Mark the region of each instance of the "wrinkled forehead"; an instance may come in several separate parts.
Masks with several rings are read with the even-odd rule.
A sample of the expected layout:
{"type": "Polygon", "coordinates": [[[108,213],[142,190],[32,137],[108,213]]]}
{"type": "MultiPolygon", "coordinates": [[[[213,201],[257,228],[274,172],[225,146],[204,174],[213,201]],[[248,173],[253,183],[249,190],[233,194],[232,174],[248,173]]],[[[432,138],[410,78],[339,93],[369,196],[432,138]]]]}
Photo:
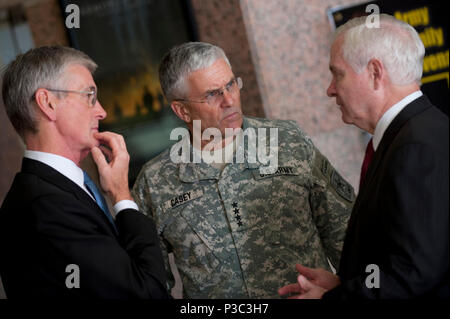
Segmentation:
{"type": "Polygon", "coordinates": [[[331,69],[336,67],[341,64],[346,64],[345,59],[344,61],[342,49],[343,39],[341,38],[337,38],[333,43],[330,50],[329,63],[329,68],[331,69]]]}
{"type": "Polygon", "coordinates": [[[85,88],[96,87],[92,74],[89,69],[85,66],[81,64],[75,63],[71,63],[62,68],[61,73],[57,82],[61,84],[68,85],[77,86],[85,88]]]}
{"type": "Polygon", "coordinates": [[[341,33],[334,41],[330,49],[330,59],[333,57],[335,57],[342,54],[342,48],[344,41],[344,37],[341,33]]]}
{"type": "Polygon", "coordinates": [[[233,72],[227,62],[221,57],[208,67],[191,72],[188,77],[188,83],[190,91],[205,91],[217,89],[222,87],[228,83],[234,76],[233,72]]]}

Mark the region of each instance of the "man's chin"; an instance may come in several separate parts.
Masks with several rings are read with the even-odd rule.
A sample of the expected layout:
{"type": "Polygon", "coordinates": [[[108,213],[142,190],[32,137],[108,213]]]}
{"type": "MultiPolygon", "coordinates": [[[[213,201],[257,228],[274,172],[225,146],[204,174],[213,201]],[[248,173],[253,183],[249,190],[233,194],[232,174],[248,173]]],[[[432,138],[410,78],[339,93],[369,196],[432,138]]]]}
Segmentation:
{"type": "Polygon", "coordinates": [[[100,141],[92,137],[92,140],[90,144],[90,149],[92,149],[94,147],[99,147],[101,143],[100,142],[100,141]]]}
{"type": "Polygon", "coordinates": [[[351,125],[355,123],[354,122],[351,118],[346,115],[347,114],[342,113],[342,114],[341,118],[344,123],[347,124],[351,125]]]}
{"type": "Polygon", "coordinates": [[[344,123],[347,124],[353,124],[351,122],[347,120],[343,115],[341,118],[344,123]]]}
{"type": "Polygon", "coordinates": [[[232,115],[228,117],[227,117],[223,120],[223,124],[225,124],[225,127],[230,128],[240,128],[242,125],[243,121],[242,114],[238,113],[236,113],[232,115]]]}

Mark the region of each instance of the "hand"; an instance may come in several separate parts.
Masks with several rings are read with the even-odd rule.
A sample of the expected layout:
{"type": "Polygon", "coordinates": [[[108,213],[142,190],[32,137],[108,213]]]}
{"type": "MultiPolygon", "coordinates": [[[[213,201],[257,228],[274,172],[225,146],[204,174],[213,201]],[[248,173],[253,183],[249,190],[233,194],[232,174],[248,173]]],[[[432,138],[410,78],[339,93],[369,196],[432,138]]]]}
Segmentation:
{"type": "Polygon", "coordinates": [[[126,148],[125,141],[121,135],[110,132],[96,132],[93,136],[103,144],[110,148],[110,150],[104,146],[94,147],[91,150],[92,156],[98,168],[100,180],[100,184],[103,189],[115,204],[120,201],[126,199],[132,200],[128,185],[128,167],[130,158],[126,148]],[[106,161],[104,153],[108,157],[109,163],[106,161]]]}
{"type": "Polygon", "coordinates": [[[297,279],[299,283],[286,286],[279,289],[279,295],[285,295],[286,293],[298,293],[297,295],[291,296],[287,299],[321,299],[323,295],[327,290],[312,283],[305,277],[303,275],[299,275],[297,279]],[[290,290],[287,292],[286,291],[290,290]]]}
{"type": "Polygon", "coordinates": [[[306,267],[300,264],[296,264],[296,268],[299,273],[304,276],[313,284],[321,287],[327,289],[325,290],[330,290],[341,284],[338,276],[332,273],[321,268],[312,268],[306,267]]]}
{"type": "Polygon", "coordinates": [[[287,285],[279,289],[278,292],[281,296],[294,293],[300,294],[293,296],[288,298],[301,298],[299,299],[308,298],[319,298],[327,291],[332,289],[340,284],[340,280],[339,277],[323,269],[315,269],[306,267],[296,263],[296,268],[300,275],[298,278],[298,283],[287,285]]]}

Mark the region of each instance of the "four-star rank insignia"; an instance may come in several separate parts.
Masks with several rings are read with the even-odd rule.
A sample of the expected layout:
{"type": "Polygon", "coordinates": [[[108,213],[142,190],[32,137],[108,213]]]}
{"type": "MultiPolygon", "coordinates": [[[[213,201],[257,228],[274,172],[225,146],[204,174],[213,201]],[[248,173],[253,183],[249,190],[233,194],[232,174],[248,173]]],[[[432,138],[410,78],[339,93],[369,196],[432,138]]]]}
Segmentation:
{"type": "Polygon", "coordinates": [[[240,211],[238,207],[238,203],[234,202],[232,203],[233,209],[233,211],[235,215],[235,218],[239,227],[243,227],[242,218],[240,214],[240,211]]]}

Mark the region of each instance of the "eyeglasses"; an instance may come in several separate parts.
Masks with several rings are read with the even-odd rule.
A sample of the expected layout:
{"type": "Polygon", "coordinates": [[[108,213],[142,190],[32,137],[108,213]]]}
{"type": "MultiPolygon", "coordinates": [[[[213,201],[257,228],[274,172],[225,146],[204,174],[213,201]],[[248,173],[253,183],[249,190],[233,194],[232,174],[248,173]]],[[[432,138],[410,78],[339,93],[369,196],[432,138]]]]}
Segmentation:
{"type": "Polygon", "coordinates": [[[226,91],[233,95],[237,93],[238,91],[242,89],[243,85],[242,79],[240,77],[234,78],[229,82],[224,86],[226,87],[207,92],[205,96],[202,100],[179,99],[175,99],[175,101],[189,102],[198,103],[206,103],[210,105],[218,105],[223,102],[224,94],[225,89],[226,91]]]}
{"type": "Polygon", "coordinates": [[[54,89],[46,88],[46,90],[54,92],[70,93],[85,94],[87,95],[89,99],[89,103],[91,107],[94,107],[97,101],[97,92],[95,88],[93,87],[89,87],[90,91],[78,91],[72,90],[54,89]]]}

